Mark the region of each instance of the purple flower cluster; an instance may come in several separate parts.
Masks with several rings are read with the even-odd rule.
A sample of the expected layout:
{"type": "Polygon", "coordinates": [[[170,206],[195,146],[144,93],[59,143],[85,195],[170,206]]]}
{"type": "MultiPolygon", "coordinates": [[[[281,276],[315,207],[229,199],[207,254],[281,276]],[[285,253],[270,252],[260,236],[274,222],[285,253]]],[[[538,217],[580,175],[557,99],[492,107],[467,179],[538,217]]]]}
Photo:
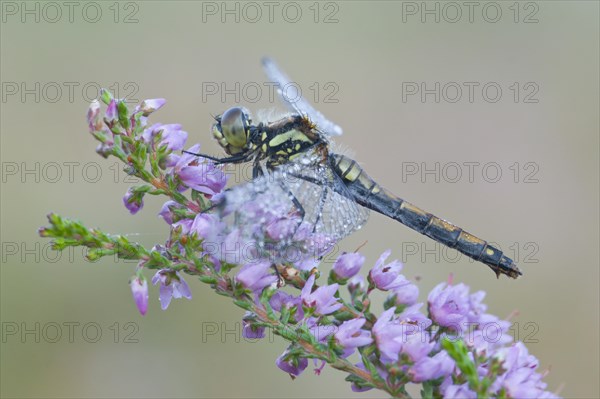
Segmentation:
{"type": "Polygon", "coordinates": [[[347,280],[357,275],[365,261],[365,257],[359,253],[344,253],[337,259],[332,268],[332,271],[336,279],[340,279],[343,281],[347,280]]]}
{"type": "Polygon", "coordinates": [[[356,348],[366,346],[373,342],[370,331],[364,330],[361,328],[366,324],[366,319],[362,318],[356,318],[343,322],[335,334],[335,338],[338,344],[344,348],[344,352],[343,357],[347,357],[351,355],[356,348]]]}
{"type": "Polygon", "coordinates": [[[394,290],[410,283],[400,272],[402,269],[402,265],[399,261],[395,260],[386,265],[384,262],[389,256],[391,253],[390,249],[382,254],[369,274],[370,279],[373,283],[375,287],[383,291],[394,290]]]}
{"type": "Polygon", "coordinates": [[[131,279],[130,284],[131,289],[134,301],[141,315],[145,315],[147,311],[148,303],[148,286],[146,280],[137,276],[131,279]]]}
{"type": "Polygon", "coordinates": [[[158,147],[163,146],[170,151],[179,151],[183,149],[187,140],[188,133],[180,129],[183,127],[179,124],[161,124],[157,123],[145,129],[141,136],[142,140],[151,145],[157,137],[161,137],[158,143],[158,147]]]}
{"type": "Polygon", "coordinates": [[[160,294],[159,299],[163,310],[167,309],[170,303],[172,298],[181,298],[183,297],[189,300],[193,297],[189,288],[189,287],[179,272],[175,272],[168,269],[162,269],[157,271],[152,280],[153,285],[160,284],[160,294]]]}
{"type": "MultiPolygon", "coordinates": [[[[216,167],[212,162],[206,162],[197,156],[185,153],[181,155],[171,154],[167,165],[171,168],[170,175],[182,182],[178,190],[183,191],[189,188],[205,194],[210,198],[223,190],[227,182],[227,177],[220,168],[216,167]]],[[[200,145],[197,144],[189,148],[188,152],[197,153],[200,151],[200,145]]]]}
{"type": "Polygon", "coordinates": [[[538,361],[534,356],[529,354],[527,349],[522,342],[518,342],[514,345],[500,349],[493,355],[503,361],[503,366],[506,371],[494,383],[492,387],[493,392],[503,390],[507,393],[507,397],[516,398],[554,398],[557,396],[547,391],[546,392],[547,384],[541,380],[543,376],[535,371],[539,365],[538,361]]]}
{"type": "Polygon", "coordinates": [[[260,262],[258,263],[252,263],[242,266],[236,276],[236,279],[246,288],[253,292],[259,292],[266,287],[272,285],[277,281],[277,277],[272,274],[272,268],[270,262],[260,262]]]}
{"type": "MultiPolygon", "coordinates": [[[[500,360],[503,370],[486,393],[494,397],[507,393],[509,397],[531,397],[552,398],[556,396],[546,390],[541,374],[535,371],[538,365],[537,360],[529,354],[522,343],[511,344],[512,338],[508,333],[511,324],[487,313],[487,307],[482,302],[484,295],[482,291],[471,294],[468,287],[463,284],[452,285],[447,283],[440,284],[431,291],[428,298],[427,315],[420,311],[426,307],[415,301],[418,293],[413,284],[399,274],[400,265],[396,260],[385,266],[384,261],[390,255],[388,250],[379,259],[369,273],[370,279],[377,289],[389,292],[390,298],[399,306],[392,306],[384,311],[372,322],[373,315],[369,313],[344,321],[334,321],[333,334],[327,317],[343,311],[344,301],[339,298],[339,283],[316,287],[316,275],[310,275],[299,297],[281,293],[273,297],[272,304],[275,311],[282,311],[283,306],[296,310],[300,317],[296,319],[298,327],[308,322],[317,342],[328,342],[339,350],[340,357],[347,358],[357,351],[372,347],[366,358],[379,375],[392,387],[394,375],[400,373],[411,383],[435,382],[434,389],[444,398],[476,398],[477,394],[469,385],[456,362],[441,345],[441,338],[447,336],[453,339],[463,339],[473,356],[478,356],[477,374],[482,379],[489,375],[494,360],[500,360]]],[[[293,344],[277,361],[277,366],[294,377],[299,376],[308,366],[307,359],[293,355],[293,344]]],[[[341,276],[340,270],[350,270],[355,262],[362,264],[365,260],[355,255],[344,254],[336,260],[334,274],[341,276]]],[[[370,389],[369,384],[353,384],[352,390],[361,391],[370,389]]],[[[368,370],[362,360],[356,365],[359,369],[368,370]]],[[[362,284],[357,281],[353,289],[362,284]]]]}
{"type": "MultiPolygon", "coordinates": [[[[155,247],[156,258],[149,256],[141,261],[136,276],[129,282],[133,298],[141,315],[146,314],[148,306],[148,284],[142,272],[145,268],[158,269],[152,279],[153,285],[159,285],[161,308],[166,309],[173,298],[192,298],[191,291],[180,271],[201,274],[214,286],[244,304],[243,336],[255,339],[264,338],[267,325],[292,343],[276,361],[276,365],[295,379],[309,366],[308,358],[314,358],[316,374],[328,363],[345,370],[359,370],[350,380],[354,391],[364,391],[376,387],[393,394],[406,383],[426,384],[433,396],[448,398],[502,397],[517,398],[554,398],[536,370],[539,363],[521,342],[513,343],[509,333],[510,323],[487,312],[483,291],[472,293],[465,284],[440,283],[428,294],[426,305],[418,302],[419,288],[401,273],[403,265],[397,260],[385,263],[392,251],[385,251],[368,271],[366,283],[360,272],[367,259],[358,252],[344,253],[338,257],[329,274],[328,284],[319,285],[319,259],[331,248],[332,238],[314,231],[290,206],[288,192],[278,193],[261,177],[248,189],[247,185],[224,191],[228,179],[221,168],[202,158],[188,153],[178,154],[185,146],[188,135],[179,124],[147,124],[147,117],[166,103],[163,99],[146,100],[128,116],[122,103],[103,92],[103,100],[107,107],[104,118],[100,118],[100,102],[92,102],[87,117],[89,129],[101,143],[97,151],[103,156],[114,155],[134,166],[144,165],[147,160],[134,157],[151,152],[154,162],[151,177],[145,179],[150,185],[130,188],[122,200],[132,215],[142,209],[144,195],[169,193],[170,200],[164,203],[158,215],[171,227],[170,239],[165,246],[155,247]],[[445,345],[446,339],[459,340],[468,350],[467,358],[460,358],[445,345]],[[371,292],[386,292],[388,297],[381,312],[372,311],[371,292]],[[299,290],[296,294],[279,290],[283,279],[299,290]],[[491,378],[491,384],[478,386],[473,381],[481,381],[491,378]],[[276,265],[286,270],[282,276],[274,270],[276,265]],[[182,194],[193,189],[190,201],[182,194]],[[353,356],[359,360],[354,366],[349,359],[353,356]],[[472,361],[472,372],[464,365],[472,361]],[[128,136],[128,140],[119,140],[119,135],[128,136]]],[[[201,147],[197,144],[189,148],[189,152],[198,153],[201,147]]]]}

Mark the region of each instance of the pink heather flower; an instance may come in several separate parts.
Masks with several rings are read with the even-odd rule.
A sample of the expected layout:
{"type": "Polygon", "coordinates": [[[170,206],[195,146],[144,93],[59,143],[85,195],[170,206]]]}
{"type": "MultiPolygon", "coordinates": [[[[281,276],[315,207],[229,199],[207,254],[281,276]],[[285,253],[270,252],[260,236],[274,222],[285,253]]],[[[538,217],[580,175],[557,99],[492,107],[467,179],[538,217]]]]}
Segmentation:
{"type": "Polygon", "coordinates": [[[320,262],[321,261],[317,258],[312,256],[308,256],[308,257],[303,258],[299,261],[294,263],[294,267],[299,270],[304,271],[309,271],[319,266],[320,262]]]}
{"type": "Polygon", "coordinates": [[[415,304],[418,298],[419,293],[419,289],[416,285],[412,283],[407,284],[393,290],[395,297],[394,301],[397,306],[404,306],[411,305],[415,304]]]}
{"type": "Polygon", "coordinates": [[[440,283],[429,293],[428,300],[429,312],[432,320],[441,326],[450,328],[459,332],[462,328],[461,324],[467,320],[467,316],[471,310],[469,294],[469,288],[462,283],[457,285],[452,286],[445,283],[440,283]]]}
{"type": "Polygon", "coordinates": [[[363,295],[366,291],[366,284],[365,280],[363,276],[359,274],[357,274],[357,275],[351,278],[348,283],[348,289],[350,293],[354,296],[356,296],[363,295]]]}
{"type": "Polygon", "coordinates": [[[464,334],[463,339],[467,347],[473,352],[480,355],[485,355],[493,353],[499,347],[505,344],[505,338],[512,340],[512,337],[503,334],[494,327],[484,330],[475,330],[464,334]]]}
{"type": "Polygon", "coordinates": [[[394,318],[395,306],[382,313],[373,326],[372,331],[377,347],[381,355],[381,360],[385,363],[397,362],[402,345],[401,340],[395,339],[402,335],[404,327],[398,323],[398,320],[394,318]]]}
{"type": "Polygon", "coordinates": [[[173,219],[174,215],[173,213],[173,209],[182,208],[184,207],[175,201],[170,200],[166,202],[165,202],[162,207],[158,215],[165,220],[166,223],[170,225],[173,224],[173,219]]]}
{"type": "Polygon", "coordinates": [[[314,371],[315,375],[320,375],[323,369],[327,363],[323,360],[319,361],[322,363],[319,365],[318,366],[319,360],[315,359],[313,359],[313,363],[315,366],[315,367],[314,371]]]}
{"type": "Polygon", "coordinates": [[[125,206],[129,211],[132,215],[135,214],[142,209],[144,204],[142,195],[137,194],[131,189],[129,189],[123,198],[123,202],[125,206]]]}
{"type": "Polygon", "coordinates": [[[444,392],[444,399],[477,399],[477,394],[468,387],[468,383],[465,383],[461,385],[451,385],[447,386],[444,392]]]}
{"type": "Polygon", "coordinates": [[[424,305],[421,303],[417,303],[404,309],[397,317],[402,323],[412,325],[417,327],[421,329],[426,329],[430,327],[433,322],[428,318],[421,312],[418,310],[424,305]]]}
{"type": "Polygon", "coordinates": [[[365,392],[373,389],[372,387],[364,386],[365,387],[360,387],[358,386],[354,383],[352,383],[351,386],[351,390],[358,393],[365,392]]]}
{"type": "MultiPolygon", "coordinates": [[[[211,196],[215,195],[221,192],[227,183],[228,176],[223,173],[221,169],[217,168],[213,163],[206,162],[197,156],[185,153],[176,158],[172,158],[176,161],[171,172],[179,178],[184,186],[182,192],[187,187],[211,196]]],[[[189,149],[190,152],[197,153],[200,149],[199,143],[189,149]]]]}
{"type": "Polygon", "coordinates": [[[153,286],[160,282],[160,295],[159,297],[162,309],[166,311],[173,297],[177,299],[183,297],[189,300],[192,296],[189,287],[179,272],[174,272],[169,269],[160,269],[154,276],[152,279],[153,286]]]}
{"type": "Polygon", "coordinates": [[[269,301],[270,304],[276,312],[281,312],[284,307],[292,308],[290,307],[295,306],[300,304],[299,298],[285,292],[278,290],[271,297],[269,301]]]}
{"type": "Polygon", "coordinates": [[[277,367],[289,374],[293,378],[298,376],[307,368],[308,364],[308,359],[295,357],[286,359],[286,357],[289,357],[287,349],[284,353],[277,358],[276,363],[277,367]]]}
{"type": "Polygon", "coordinates": [[[332,268],[333,272],[338,278],[343,279],[349,279],[357,274],[364,263],[365,258],[362,254],[358,253],[344,253],[337,259],[332,268]]]}
{"type": "Polygon", "coordinates": [[[203,243],[204,250],[214,257],[224,262],[234,264],[254,264],[266,260],[259,256],[258,251],[258,244],[253,240],[243,236],[241,229],[237,227],[223,237],[223,234],[219,234],[218,237],[209,239],[203,243]]]}
{"type": "Polygon", "coordinates": [[[478,291],[468,296],[469,310],[467,316],[469,322],[475,323],[479,323],[482,316],[484,316],[487,309],[487,305],[482,302],[486,294],[484,291],[478,291]]]}
{"type": "Polygon", "coordinates": [[[335,337],[338,343],[347,350],[352,350],[347,355],[349,356],[355,348],[371,344],[373,340],[369,331],[361,329],[367,320],[363,318],[359,318],[357,319],[353,319],[346,321],[340,325],[338,330],[335,334],[335,337]]]}
{"type": "Polygon", "coordinates": [[[266,232],[268,236],[274,240],[283,240],[287,238],[292,238],[292,235],[297,231],[299,219],[295,218],[280,218],[270,222],[266,223],[266,232]]]}
{"type": "Polygon", "coordinates": [[[516,398],[534,398],[540,396],[545,391],[546,385],[543,381],[541,381],[542,376],[527,368],[521,368],[521,369],[508,373],[504,376],[502,385],[506,389],[507,397],[516,398]]]}
{"type": "Polygon", "coordinates": [[[305,322],[308,329],[311,333],[319,342],[324,343],[330,335],[331,336],[335,331],[337,326],[331,325],[322,325],[318,324],[319,319],[315,317],[309,317],[305,322]]]}
{"type": "Polygon", "coordinates": [[[334,312],[343,306],[334,296],[338,289],[339,285],[337,284],[328,285],[317,288],[314,292],[311,292],[315,281],[315,276],[313,273],[306,282],[302,290],[301,295],[302,300],[305,305],[310,308],[314,308],[316,312],[321,315],[326,315],[334,312]]]}
{"type": "Polygon", "coordinates": [[[145,143],[150,145],[153,141],[155,137],[160,131],[161,126],[164,126],[160,123],[155,123],[150,126],[146,127],[140,136],[141,140],[145,143]]]}
{"type": "Polygon", "coordinates": [[[409,374],[413,382],[421,382],[433,379],[437,379],[444,376],[449,376],[454,371],[455,363],[445,351],[441,351],[432,357],[423,357],[416,362],[409,370],[409,374]]]}
{"type": "Polygon", "coordinates": [[[143,116],[147,116],[159,109],[166,103],[166,100],[162,98],[155,99],[146,99],[139,105],[134,109],[134,113],[143,112],[143,116]]]}
{"type": "Polygon", "coordinates": [[[182,219],[172,224],[172,228],[174,229],[181,228],[181,234],[186,235],[190,233],[191,227],[193,223],[193,219],[182,219]]]}
{"type": "Polygon", "coordinates": [[[265,327],[259,326],[243,321],[243,325],[242,334],[243,338],[248,339],[261,339],[265,337],[265,327]]]}
{"type": "Polygon", "coordinates": [[[183,149],[187,140],[188,133],[182,130],[182,124],[161,124],[157,123],[145,129],[141,136],[142,140],[148,144],[152,143],[156,135],[160,134],[161,140],[158,144],[158,146],[166,146],[169,151],[179,151],[183,149]]]}
{"type": "Polygon", "coordinates": [[[410,283],[403,275],[399,274],[402,268],[402,265],[399,261],[395,260],[385,266],[384,262],[392,252],[388,250],[382,254],[369,274],[370,279],[378,289],[386,291],[399,288],[410,283]]]}
{"type": "Polygon", "coordinates": [[[161,140],[158,146],[166,146],[168,150],[173,151],[179,151],[183,149],[187,140],[188,133],[182,130],[180,124],[167,124],[162,126],[161,140]]]}
{"type": "Polygon", "coordinates": [[[252,323],[253,314],[247,311],[242,320],[243,327],[242,332],[242,336],[247,339],[261,339],[265,337],[265,327],[256,325],[252,323]]]}
{"type": "Polygon", "coordinates": [[[132,292],[133,298],[139,311],[142,315],[146,315],[148,304],[148,287],[147,282],[145,278],[140,278],[136,276],[130,282],[130,287],[132,292]]]}
{"type": "Polygon", "coordinates": [[[190,229],[190,233],[195,233],[201,238],[208,240],[216,240],[218,235],[222,233],[225,228],[225,224],[219,220],[219,218],[214,214],[199,213],[201,214],[197,214],[192,223],[190,229]]]}
{"type": "Polygon", "coordinates": [[[117,103],[115,99],[112,99],[108,105],[105,114],[106,119],[110,122],[118,120],[118,118],[117,103]]]}
{"type": "Polygon", "coordinates": [[[271,298],[269,302],[273,309],[278,312],[281,312],[283,308],[287,308],[291,310],[295,308],[295,313],[292,319],[296,321],[301,321],[304,317],[304,313],[301,305],[302,303],[301,298],[286,293],[278,289],[271,298]]]}
{"type": "Polygon", "coordinates": [[[554,394],[545,391],[547,386],[542,380],[542,375],[534,371],[539,367],[539,362],[535,356],[529,354],[525,345],[520,341],[509,347],[505,347],[498,350],[494,356],[504,361],[502,367],[506,370],[492,385],[491,390],[495,392],[502,388],[506,389],[507,397],[520,398],[554,397],[554,394]]]}
{"type": "Polygon", "coordinates": [[[503,347],[513,341],[513,336],[509,334],[511,323],[505,320],[501,320],[496,316],[488,314],[484,314],[479,317],[477,329],[471,333],[465,334],[463,338],[465,342],[470,348],[477,353],[491,353],[497,348],[503,347]]]}
{"type": "Polygon", "coordinates": [[[236,276],[236,280],[240,282],[245,287],[254,292],[260,292],[266,287],[277,282],[278,278],[272,272],[271,263],[267,261],[256,263],[252,263],[242,266],[236,276]]]}
{"type": "Polygon", "coordinates": [[[94,132],[101,129],[101,123],[99,120],[100,106],[100,102],[97,100],[93,100],[90,105],[87,114],[87,120],[90,132],[94,132]]]}
{"type": "Polygon", "coordinates": [[[426,357],[432,350],[435,344],[432,340],[431,334],[417,326],[408,324],[403,331],[402,336],[395,338],[402,343],[401,353],[408,355],[413,362],[417,362],[426,357]]]}
{"type": "Polygon", "coordinates": [[[254,263],[249,261],[242,262],[240,258],[241,248],[239,229],[236,228],[224,237],[220,237],[216,240],[212,241],[203,241],[203,251],[212,258],[228,263],[234,264],[249,263],[254,263]]]}

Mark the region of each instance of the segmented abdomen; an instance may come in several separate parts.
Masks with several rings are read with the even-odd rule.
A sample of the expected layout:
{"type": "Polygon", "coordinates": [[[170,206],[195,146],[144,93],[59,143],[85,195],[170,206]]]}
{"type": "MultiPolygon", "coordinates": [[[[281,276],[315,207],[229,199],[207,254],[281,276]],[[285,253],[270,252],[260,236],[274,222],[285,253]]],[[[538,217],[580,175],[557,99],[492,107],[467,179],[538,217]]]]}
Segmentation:
{"type": "Polygon", "coordinates": [[[504,274],[515,279],[522,274],[512,260],[504,255],[501,251],[483,240],[444,220],[415,206],[387,191],[377,183],[353,160],[345,156],[337,154],[330,154],[331,164],[335,172],[340,176],[356,202],[365,207],[392,218],[413,229],[437,241],[489,266],[497,275],[504,274]]]}

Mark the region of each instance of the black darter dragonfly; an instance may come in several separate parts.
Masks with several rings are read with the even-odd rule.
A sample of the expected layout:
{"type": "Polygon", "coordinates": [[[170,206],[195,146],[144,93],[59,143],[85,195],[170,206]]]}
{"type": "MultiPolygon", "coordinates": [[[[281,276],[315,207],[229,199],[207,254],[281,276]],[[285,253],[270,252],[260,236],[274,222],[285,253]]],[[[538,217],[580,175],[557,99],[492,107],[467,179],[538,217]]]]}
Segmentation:
{"type": "Polygon", "coordinates": [[[218,158],[197,154],[221,164],[253,162],[253,180],[225,192],[225,208],[235,209],[237,225],[249,224],[249,229],[255,228],[257,220],[247,214],[257,215],[256,209],[244,208],[244,205],[255,200],[266,205],[262,210],[280,208],[285,211],[293,208],[304,226],[312,226],[312,231],[321,234],[331,241],[338,241],[361,227],[368,217],[368,210],[372,210],[398,221],[414,230],[489,266],[498,275],[503,274],[516,279],[521,273],[515,263],[497,248],[458,227],[415,206],[391,193],[373,180],[352,158],[331,151],[333,144],[331,138],[342,134],[342,128],[327,119],[303,98],[290,99],[281,88],[289,87],[291,81],[271,59],[263,59],[264,70],[269,79],[278,84],[280,96],[291,112],[275,121],[264,121],[253,125],[249,111],[240,107],[233,107],[216,117],[212,130],[213,136],[228,154],[227,158],[218,158]]]}

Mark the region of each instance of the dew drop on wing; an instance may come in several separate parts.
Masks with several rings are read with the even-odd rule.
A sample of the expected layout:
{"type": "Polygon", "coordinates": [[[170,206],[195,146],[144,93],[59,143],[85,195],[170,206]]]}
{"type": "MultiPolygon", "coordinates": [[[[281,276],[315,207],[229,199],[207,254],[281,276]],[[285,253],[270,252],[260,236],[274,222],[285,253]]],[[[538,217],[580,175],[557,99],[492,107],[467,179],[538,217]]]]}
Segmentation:
{"type": "Polygon", "coordinates": [[[227,218],[229,227],[239,229],[242,239],[257,242],[260,252],[276,261],[281,260],[283,252],[292,246],[309,255],[322,256],[321,252],[329,250],[337,242],[362,226],[366,220],[368,211],[349,199],[351,195],[344,193],[345,187],[338,176],[321,162],[322,157],[317,154],[305,154],[296,161],[291,161],[268,173],[250,182],[236,186],[226,193],[224,202],[222,216],[227,218]],[[294,220],[298,224],[289,235],[282,231],[278,234],[279,242],[273,243],[269,237],[268,226],[274,221],[294,220]],[[304,219],[300,220],[298,216],[302,211],[296,207],[299,202],[304,212],[304,219]]]}

